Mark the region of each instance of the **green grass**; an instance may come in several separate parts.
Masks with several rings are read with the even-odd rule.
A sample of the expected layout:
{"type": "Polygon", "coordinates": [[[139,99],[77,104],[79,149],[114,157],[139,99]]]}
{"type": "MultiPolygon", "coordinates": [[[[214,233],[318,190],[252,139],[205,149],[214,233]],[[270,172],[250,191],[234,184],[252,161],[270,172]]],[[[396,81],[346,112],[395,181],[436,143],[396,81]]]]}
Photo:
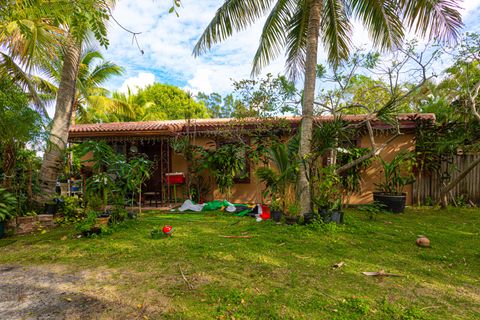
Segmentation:
{"type": "Polygon", "coordinates": [[[346,225],[339,227],[335,225],[309,227],[277,225],[270,222],[256,223],[254,219],[233,217],[222,214],[170,214],[146,213],[136,221],[131,221],[118,228],[115,233],[91,239],[73,237],[74,231],[70,228],[59,228],[44,234],[20,237],[0,241],[0,264],[39,265],[46,268],[60,266],[68,272],[98,274],[98,278],[90,279],[82,290],[93,290],[97,296],[107,301],[116,301],[117,308],[107,311],[106,317],[134,312],[135,308],[142,309],[142,314],[150,318],[175,319],[441,319],[480,319],[480,210],[466,209],[450,209],[445,211],[429,209],[414,209],[400,215],[382,214],[370,221],[364,213],[351,210],[346,212],[346,225]],[[166,224],[174,226],[175,232],[171,238],[154,240],[149,235],[151,228],[166,224]],[[364,276],[361,272],[379,270],[399,274],[403,277],[378,278],[364,276]],[[416,236],[422,234],[430,238],[432,247],[424,250],[415,245],[416,236]],[[220,235],[246,235],[254,236],[250,239],[223,239],[220,235]],[[337,270],[331,266],[341,261],[346,263],[337,270]],[[66,234],[68,239],[60,240],[66,234]]]}

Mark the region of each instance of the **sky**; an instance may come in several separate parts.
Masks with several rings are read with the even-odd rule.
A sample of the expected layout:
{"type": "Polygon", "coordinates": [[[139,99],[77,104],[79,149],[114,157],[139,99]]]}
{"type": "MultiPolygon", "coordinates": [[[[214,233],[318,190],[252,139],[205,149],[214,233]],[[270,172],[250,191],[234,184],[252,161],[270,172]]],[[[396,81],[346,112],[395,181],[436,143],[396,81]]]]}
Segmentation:
{"type": "MultiPolygon", "coordinates": [[[[144,52],[143,56],[132,40],[132,36],[114,23],[110,22],[109,33],[110,45],[104,52],[105,58],[125,68],[124,75],[111,80],[105,85],[108,89],[126,92],[130,88],[134,93],[138,89],[154,82],[159,82],[174,85],[194,93],[203,92],[207,93],[216,92],[224,94],[232,91],[232,81],[250,78],[251,62],[257,47],[263,23],[263,19],[250,28],[234,35],[226,41],[216,45],[208,52],[196,58],[192,55],[192,50],[196,42],[214,15],[216,10],[225,1],[221,0],[182,0],[182,7],[178,9],[179,16],[167,13],[173,1],[169,0],[119,0],[113,12],[115,19],[127,29],[141,33],[138,37],[138,43],[144,52]]],[[[465,0],[462,5],[462,15],[467,32],[480,32],[480,0],[465,0]]],[[[368,34],[360,24],[354,23],[353,45],[370,48],[368,34]]],[[[263,75],[269,72],[276,75],[284,72],[284,58],[280,57],[263,70],[263,75]]],[[[319,49],[319,63],[325,62],[325,52],[319,49]]]]}

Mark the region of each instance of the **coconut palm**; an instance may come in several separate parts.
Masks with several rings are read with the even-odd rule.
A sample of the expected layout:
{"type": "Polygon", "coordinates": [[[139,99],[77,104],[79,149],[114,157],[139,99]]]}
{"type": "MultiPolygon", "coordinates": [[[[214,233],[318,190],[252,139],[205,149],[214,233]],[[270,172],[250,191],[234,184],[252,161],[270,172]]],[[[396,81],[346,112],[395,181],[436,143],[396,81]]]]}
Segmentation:
{"type": "MultiPolygon", "coordinates": [[[[286,52],[286,69],[291,78],[304,75],[304,89],[299,157],[304,160],[310,152],[313,122],[313,106],[315,90],[317,57],[319,37],[327,52],[329,62],[335,65],[347,58],[352,47],[352,20],[356,19],[362,23],[369,32],[375,46],[383,50],[391,50],[401,45],[407,29],[412,30],[421,36],[446,40],[455,39],[462,25],[461,18],[456,0],[388,0],[384,1],[372,0],[226,0],[207,27],[194,48],[194,54],[198,55],[210,49],[212,45],[228,38],[234,33],[245,29],[268,13],[258,48],[253,60],[252,75],[257,75],[263,68],[284,51],[286,52]]],[[[306,160],[300,167],[297,191],[302,205],[302,213],[310,212],[312,208],[310,189],[306,173],[308,169],[306,160]]]]}
{"type": "Polygon", "coordinates": [[[91,103],[87,108],[79,110],[79,123],[118,122],[138,121],[157,120],[167,119],[167,115],[163,112],[156,110],[152,110],[155,105],[153,102],[145,102],[137,95],[133,94],[129,87],[127,93],[119,92],[113,92],[111,97],[103,96],[99,96],[91,97],[91,103]]]}
{"type": "Polygon", "coordinates": [[[10,1],[0,7],[1,24],[0,33],[0,45],[6,49],[9,55],[20,61],[21,66],[28,69],[37,66],[48,66],[48,59],[59,59],[56,55],[60,49],[63,54],[63,59],[55,105],[55,114],[51,125],[50,134],[40,173],[41,191],[39,198],[41,202],[47,201],[55,191],[56,180],[63,161],[63,152],[66,147],[72,112],[76,94],[76,83],[80,62],[82,44],[92,33],[102,46],[108,46],[106,36],[106,22],[108,18],[109,6],[113,1],[81,0],[74,1],[64,0],[51,1],[45,0],[30,0],[28,1],[10,1]]]}
{"type": "MultiPolygon", "coordinates": [[[[85,48],[82,51],[76,83],[76,92],[75,99],[73,103],[72,118],[71,122],[74,123],[77,115],[84,116],[87,112],[86,110],[89,106],[94,108],[99,105],[112,103],[108,96],[109,90],[101,86],[111,78],[123,74],[123,68],[109,61],[105,61],[103,55],[97,50],[93,48],[85,48]]],[[[58,82],[60,75],[61,63],[57,63],[53,76],[58,82]]]]}

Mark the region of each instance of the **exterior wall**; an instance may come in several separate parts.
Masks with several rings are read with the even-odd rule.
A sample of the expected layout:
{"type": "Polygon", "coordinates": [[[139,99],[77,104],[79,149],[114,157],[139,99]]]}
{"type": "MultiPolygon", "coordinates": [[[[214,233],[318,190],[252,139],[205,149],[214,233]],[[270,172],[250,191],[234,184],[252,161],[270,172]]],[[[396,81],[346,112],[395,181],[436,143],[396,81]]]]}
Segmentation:
{"type": "MultiPolygon", "coordinates": [[[[376,190],[375,183],[382,181],[383,177],[382,167],[378,160],[374,159],[372,165],[363,173],[361,185],[362,190],[360,193],[351,195],[348,199],[344,199],[345,203],[354,204],[365,204],[373,201],[373,196],[372,192],[376,190]]],[[[262,202],[263,186],[258,181],[255,176],[255,167],[250,165],[250,181],[246,183],[238,183],[233,187],[232,196],[228,201],[243,203],[258,203],[262,202]]],[[[389,161],[400,151],[414,150],[414,134],[405,134],[398,137],[379,154],[384,160],[389,161]]],[[[181,154],[172,153],[172,172],[187,172],[187,163],[181,154]]],[[[213,139],[201,137],[203,138],[196,138],[195,144],[205,147],[210,147],[215,144],[213,139]]],[[[212,184],[213,192],[205,199],[208,201],[215,199],[222,199],[226,198],[212,184]]],[[[407,205],[412,205],[412,185],[407,185],[404,191],[407,193],[407,205]]],[[[376,142],[378,146],[384,143],[390,136],[388,135],[381,135],[376,137],[376,142]]],[[[370,147],[369,138],[365,136],[360,139],[360,147],[370,147]]],[[[183,192],[182,188],[179,188],[179,196],[183,192]]]]}
{"type": "MultiPolygon", "coordinates": [[[[257,203],[261,202],[262,189],[255,176],[255,168],[250,165],[250,181],[243,183],[236,183],[232,191],[232,195],[228,200],[232,202],[253,203],[257,203]]],[[[186,173],[187,169],[187,162],[181,154],[176,154],[172,151],[172,172],[181,172],[186,173]]],[[[210,138],[200,137],[195,140],[196,145],[208,148],[215,146],[215,141],[210,138]]],[[[214,181],[212,181],[212,186],[213,192],[204,200],[210,201],[216,199],[224,199],[226,195],[222,195],[215,186],[214,181]]],[[[181,191],[177,194],[183,194],[183,188],[181,187],[177,189],[181,191]]]]}
{"type": "MultiPolygon", "coordinates": [[[[355,194],[345,201],[351,204],[365,204],[373,201],[373,193],[376,189],[375,184],[383,181],[383,169],[380,162],[374,158],[372,165],[368,168],[367,168],[362,176],[362,181],[361,186],[362,192],[358,194],[355,194]]],[[[402,151],[413,151],[415,146],[414,138],[414,134],[406,134],[399,136],[394,140],[380,153],[380,157],[386,161],[391,161],[395,156],[397,154],[402,151]]],[[[407,195],[407,205],[412,205],[412,194],[413,190],[412,185],[407,185],[404,190],[407,195]]],[[[377,145],[379,146],[385,142],[390,136],[388,135],[382,135],[375,138],[377,145]]],[[[367,136],[363,136],[360,141],[360,147],[369,147],[370,143],[367,136]]]]}

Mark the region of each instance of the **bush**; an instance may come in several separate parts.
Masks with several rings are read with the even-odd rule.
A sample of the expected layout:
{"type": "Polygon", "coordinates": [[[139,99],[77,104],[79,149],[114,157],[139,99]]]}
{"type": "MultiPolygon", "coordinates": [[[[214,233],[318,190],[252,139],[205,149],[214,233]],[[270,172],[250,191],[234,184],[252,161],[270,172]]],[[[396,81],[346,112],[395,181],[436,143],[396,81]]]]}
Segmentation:
{"type": "Polygon", "coordinates": [[[17,202],[16,198],[10,193],[4,189],[0,187],[0,222],[3,222],[15,217],[16,215],[15,211],[15,207],[17,202]]]}
{"type": "Polygon", "coordinates": [[[59,207],[58,214],[61,215],[61,218],[57,219],[57,223],[67,225],[79,222],[86,216],[85,212],[80,208],[80,203],[78,198],[74,197],[63,197],[59,203],[59,207]]]}

